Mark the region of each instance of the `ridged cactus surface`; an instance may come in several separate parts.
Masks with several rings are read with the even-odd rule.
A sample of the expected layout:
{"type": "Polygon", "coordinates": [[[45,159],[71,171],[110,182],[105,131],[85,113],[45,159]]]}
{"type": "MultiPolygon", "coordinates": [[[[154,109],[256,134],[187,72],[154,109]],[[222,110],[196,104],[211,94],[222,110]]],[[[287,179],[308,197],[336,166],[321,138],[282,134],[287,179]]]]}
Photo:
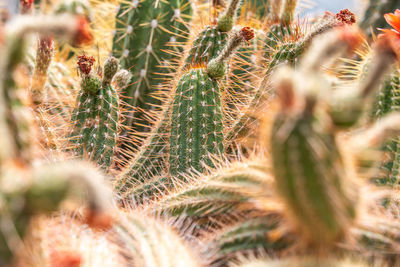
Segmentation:
{"type": "Polygon", "coordinates": [[[117,139],[119,123],[119,100],[117,92],[111,83],[111,81],[118,69],[118,60],[111,58],[105,62],[103,73],[104,76],[102,82],[91,70],[94,60],[95,59],[82,54],[79,59],[78,63],[82,77],[80,94],[77,100],[77,106],[72,115],[73,130],[70,136],[71,142],[76,146],[74,149],[76,155],[93,160],[106,169],[109,168],[112,162],[117,139]]]}
{"type": "Polygon", "coordinates": [[[133,74],[131,84],[121,92],[127,105],[126,107],[128,115],[125,125],[132,126],[138,131],[143,131],[148,123],[144,113],[161,104],[155,93],[158,85],[164,83],[167,77],[166,73],[174,72],[174,61],[178,60],[178,54],[182,52],[180,45],[184,44],[188,36],[189,23],[192,15],[191,1],[183,0],[153,1],[149,0],[143,1],[136,0],[128,2],[121,2],[116,18],[116,24],[115,35],[113,39],[113,55],[119,59],[122,67],[128,70],[133,74]],[[175,50],[175,52],[167,52],[167,50],[175,50]]]}

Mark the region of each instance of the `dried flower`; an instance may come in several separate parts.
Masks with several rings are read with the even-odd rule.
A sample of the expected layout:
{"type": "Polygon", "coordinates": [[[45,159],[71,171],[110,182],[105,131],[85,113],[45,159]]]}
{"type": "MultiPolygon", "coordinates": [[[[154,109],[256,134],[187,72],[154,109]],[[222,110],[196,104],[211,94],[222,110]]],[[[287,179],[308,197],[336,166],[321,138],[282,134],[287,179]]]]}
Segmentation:
{"type": "Polygon", "coordinates": [[[254,38],[255,34],[254,35],[254,30],[252,28],[248,27],[243,27],[240,32],[243,37],[246,41],[248,41],[254,38]]]}
{"type": "Polygon", "coordinates": [[[91,69],[95,61],[94,57],[88,56],[84,54],[79,56],[78,57],[78,62],[77,60],[78,67],[81,73],[81,74],[88,75],[91,71],[91,69]]]}
{"type": "Polygon", "coordinates": [[[336,15],[336,19],[339,21],[343,22],[345,24],[353,25],[356,21],[355,15],[350,11],[347,9],[343,9],[345,10],[342,10],[338,13],[336,15]]]}

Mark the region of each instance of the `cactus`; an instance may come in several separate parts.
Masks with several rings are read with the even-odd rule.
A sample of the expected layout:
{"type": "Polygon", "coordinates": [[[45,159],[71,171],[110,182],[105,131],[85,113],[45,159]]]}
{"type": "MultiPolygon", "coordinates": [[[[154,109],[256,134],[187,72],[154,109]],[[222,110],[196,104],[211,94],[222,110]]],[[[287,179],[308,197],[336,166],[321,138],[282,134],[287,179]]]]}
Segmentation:
{"type": "MultiPolygon", "coordinates": [[[[354,206],[343,183],[346,176],[346,172],[341,155],[335,140],[335,132],[323,125],[316,112],[318,101],[318,88],[321,83],[317,80],[308,83],[309,88],[296,85],[289,77],[285,78],[283,72],[279,74],[281,79],[278,86],[280,90],[281,110],[275,119],[271,137],[273,165],[278,190],[292,210],[292,216],[298,220],[302,230],[311,243],[318,246],[328,246],[343,235],[349,223],[353,220],[355,213],[354,206]],[[296,109],[295,95],[299,96],[296,88],[301,88],[305,103],[300,111],[296,109]],[[284,128],[290,125],[290,129],[284,128]]],[[[367,101],[372,92],[379,83],[379,80],[394,60],[394,55],[391,49],[384,45],[378,45],[376,54],[366,79],[359,82],[358,89],[351,93],[347,91],[337,91],[337,95],[330,98],[330,108],[328,112],[333,124],[337,127],[343,128],[353,126],[359,119],[363,111],[361,103],[367,101]]],[[[315,46],[321,46],[320,51],[315,47],[306,56],[302,65],[303,70],[298,71],[300,76],[312,72],[317,72],[324,57],[337,54],[331,48],[340,49],[334,39],[329,41],[326,45],[316,42],[315,46]]],[[[349,45],[356,43],[354,38],[345,39],[349,45]]],[[[387,126],[380,126],[383,132],[387,126]]],[[[289,73],[285,75],[296,75],[289,73]]]]}
{"type": "MultiPolygon", "coordinates": [[[[183,217],[187,220],[193,220],[206,229],[211,226],[218,227],[219,225],[215,223],[214,219],[224,217],[228,220],[249,212],[262,210],[257,207],[258,200],[256,196],[262,195],[263,191],[268,188],[270,178],[266,175],[264,167],[255,163],[250,165],[234,165],[229,168],[222,169],[206,177],[202,177],[195,179],[187,177],[188,182],[182,187],[176,181],[176,192],[173,191],[169,194],[162,194],[167,191],[164,187],[167,182],[160,183],[161,179],[156,180],[155,182],[142,185],[135,188],[131,194],[138,198],[138,203],[144,202],[144,200],[153,198],[158,196],[159,200],[150,206],[154,213],[166,216],[183,217]]],[[[169,178],[168,181],[174,185],[173,179],[169,178]]]]}
{"type": "Polygon", "coordinates": [[[78,97],[76,110],[73,113],[72,121],[74,124],[73,130],[70,136],[71,141],[76,144],[75,151],[76,155],[85,156],[94,161],[105,169],[109,168],[112,162],[118,134],[119,112],[119,104],[118,95],[115,89],[111,84],[111,81],[118,69],[118,60],[111,56],[105,63],[103,71],[103,77],[102,81],[90,71],[94,62],[94,58],[83,55],[79,57],[78,65],[82,78],[81,88],[83,89],[78,97]]]}
{"type": "Polygon", "coordinates": [[[200,263],[195,254],[187,246],[184,241],[171,230],[166,224],[144,216],[139,214],[127,214],[123,216],[121,215],[114,228],[114,237],[115,241],[122,245],[123,250],[121,250],[121,254],[127,254],[127,265],[142,266],[163,266],[167,267],[178,266],[200,266],[200,263]]]}
{"type": "Polygon", "coordinates": [[[335,15],[328,13],[323,16],[313,27],[307,34],[294,43],[284,43],[277,48],[267,68],[259,88],[249,102],[247,109],[242,116],[235,121],[229,130],[226,137],[229,142],[234,142],[238,137],[242,138],[249,134],[250,129],[251,129],[260,122],[250,112],[256,112],[272,99],[274,95],[273,89],[270,84],[270,76],[280,64],[288,63],[295,64],[300,56],[301,56],[315,37],[337,26],[350,25],[355,22],[355,18],[353,14],[347,10],[343,10],[335,15]]]}
{"type": "Polygon", "coordinates": [[[280,229],[282,221],[282,217],[277,214],[272,214],[265,216],[261,216],[238,223],[232,226],[230,225],[217,232],[216,234],[211,234],[210,240],[206,239],[206,244],[202,250],[205,255],[211,255],[211,266],[219,266],[224,265],[224,262],[234,261],[232,259],[243,257],[249,255],[255,256],[268,254],[271,255],[278,255],[288,249],[293,245],[294,237],[289,234],[286,234],[280,229]]]}
{"type": "Polygon", "coordinates": [[[157,90],[157,86],[165,81],[165,74],[173,71],[170,66],[172,61],[176,60],[178,56],[173,53],[166,53],[165,50],[168,49],[168,42],[175,43],[182,43],[186,42],[188,25],[191,17],[191,5],[189,1],[185,0],[153,1],[148,0],[144,1],[136,1],[122,3],[116,17],[116,32],[113,41],[113,55],[119,59],[123,68],[130,70],[133,75],[132,84],[122,91],[122,95],[127,98],[127,107],[132,107],[136,109],[129,112],[125,125],[130,126],[134,126],[134,129],[140,132],[144,132],[148,123],[143,112],[148,111],[154,107],[161,104],[159,100],[153,95],[157,90]]]}
{"type": "Polygon", "coordinates": [[[236,20],[236,16],[238,8],[239,8],[240,0],[230,0],[229,4],[224,12],[220,17],[217,22],[217,26],[207,26],[202,32],[198,34],[192,45],[188,55],[185,60],[184,68],[188,69],[191,66],[202,66],[206,64],[221,52],[223,48],[226,44],[228,37],[228,33],[233,27],[236,20]]]}
{"type": "Polygon", "coordinates": [[[169,159],[169,173],[173,176],[193,170],[202,171],[207,165],[211,165],[210,154],[221,155],[223,151],[221,96],[217,80],[225,76],[227,68],[227,63],[231,55],[243,41],[252,39],[254,35],[253,31],[247,27],[234,34],[220,55],[209,63],[207,68],[200,68],[187,71],[179,81],[170,107],[172,111],[165,109],[162,120],[157,126],[141,151],[133,161],[118,179],[116,187],[124,194],[137,183],[147,182],[140,177],[145,176],[140,172],[145,172],[156,175],[163,166],[163,156],[159,153],[164,150],[165,146],[162,140],[165,136],[165,132],[169,129],[169,140],[170,144],[169,159]],[[182,108],[187,108],[188,112],[180,113],[182,108]],[[171,118],[168,116],[171,111],[171,118]]]}
{"type": "Polygon", "coordinates": [[[272,11],[268,19],[271,24],[267,33],[265,41],[266,58],[269,59],[271,52],[273,52],[278,44],[283,42],[286,36],[290,36],[292,31],[292,23],[294,19],[295,10],[297,5],[297,0],[285,0],[282,11],[280,11],[282,5],[281,0],[274,0],[272,11]]]}
{"type": "Polygon", "coordinates": [[[117,178],[114,186],[117,192],[123,194],[138,183],[142,183],[162,174],[163,171],[167,170],[166,161],[167,163],[167,151],[170,117],[170,104],[168,108],[162,112],[161,118],[154,128],[138,153],[117,178]]]}

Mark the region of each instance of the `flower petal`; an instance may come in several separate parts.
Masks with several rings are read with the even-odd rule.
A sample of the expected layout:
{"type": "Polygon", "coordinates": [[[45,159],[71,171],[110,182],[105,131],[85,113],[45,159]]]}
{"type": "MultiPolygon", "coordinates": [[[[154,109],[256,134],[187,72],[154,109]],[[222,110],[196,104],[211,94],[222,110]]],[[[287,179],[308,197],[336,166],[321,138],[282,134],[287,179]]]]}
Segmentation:
{"type": "Polygon", "coordinates": [[[398,15],[391,13],[385,14],[384,16],[388,24],[389,24],[395,29],[398,31],[400,31],[400,9],[398,13],[396,9],[396,12],[398,15]]]}

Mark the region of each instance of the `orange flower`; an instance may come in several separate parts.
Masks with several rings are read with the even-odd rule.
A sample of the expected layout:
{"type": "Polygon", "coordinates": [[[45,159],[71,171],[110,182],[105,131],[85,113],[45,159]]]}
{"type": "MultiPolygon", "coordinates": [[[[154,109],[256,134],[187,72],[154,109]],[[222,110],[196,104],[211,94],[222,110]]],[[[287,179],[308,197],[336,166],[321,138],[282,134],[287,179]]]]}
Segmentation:
{"type": "Polygon", "coordinates": [[[378,29],[383,32],[385,33],[379,35],[378,38],[385,38],[393,50],[397,55],[400,60],[400,10],[398,9],[393,13],[389,13],[384,16],[388,24],[392,26],[394,28],[392,29],[378,29]]]}

